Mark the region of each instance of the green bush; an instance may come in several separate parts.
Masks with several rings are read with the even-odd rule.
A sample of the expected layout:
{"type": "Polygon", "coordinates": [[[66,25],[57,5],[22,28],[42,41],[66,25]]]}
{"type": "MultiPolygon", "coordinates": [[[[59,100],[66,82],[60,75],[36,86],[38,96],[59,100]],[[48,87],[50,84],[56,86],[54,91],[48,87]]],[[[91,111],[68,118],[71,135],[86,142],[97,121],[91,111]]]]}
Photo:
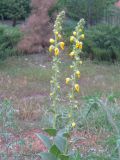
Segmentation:
{"type": "Polygon", "coordinates": [[[19,41],[21,37],[21,33],[17,27],[15,27],[15,28],[3,25],[0,25],[0,60],[2,60],[6,58],[8,56],[16,55],[17,54],[17,50],[16,46],[19,41]]]}
{"type": "Polygon", "coordinates": [[[0,0],[0,19],[4,20],[5,19],[9,19],[13,21],[13,26],[17,25],[16,24],[16,21],[21,19],[25,19],[28,15],[30,12],[30,0],[0,0]]]}
{"type": "Polygon", "coordinates": [[[85,43],[84,52],[86,52],[86,57],[90,57],[88,58],[93,59],[104,61],[111,61],[113,62],[117,60],[120,61],[120,28],[115,26],[105,25],[99,25],[89,28],[86,32],[86,39],[84,43],[85,43]]]}

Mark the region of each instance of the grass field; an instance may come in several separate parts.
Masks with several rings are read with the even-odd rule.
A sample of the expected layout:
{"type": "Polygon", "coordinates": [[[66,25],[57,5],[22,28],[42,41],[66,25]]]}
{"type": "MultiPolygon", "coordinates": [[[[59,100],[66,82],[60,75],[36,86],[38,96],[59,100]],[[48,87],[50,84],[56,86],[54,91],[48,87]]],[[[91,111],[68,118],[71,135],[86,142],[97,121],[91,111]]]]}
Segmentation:
{"type": "MultiPolygon", "coordinates": [[[[109,160],[111,156],[117,156],[116,149],[117,134],[115,130],[114,132],[115,127],[113,123],[111,126],[111,119],[108,114],[103,112],[105,111],[97,108],[97,98],[104,101],[108,98],[108,102],[105,105],[110,112],[119,129],[120,125],[120,64],[110,64],[85,61],[80,69],[81,73],[81,77],[80,81],[81,91],[80,96],[78,97],[81,107],[79,115],[85,119],[84,123],[80,122],[79,127],[80,133],[76,132],[75,134],[80,136],[86,138],[84,145],[81,145],[83,141],[78,144],[80,147],[82,153],[86,153],[90,152],[91,159],[89,156],[88,160],[105,160],[109,160]],[[91,155],[95,152],[97,152],[102,156],[96,155],[91,155]],[[93,105],[93,112],[88,109],[93,105]],[[90,113],[86,116],[82,116],[87,114],[88,110],[90,113]]],[[[45,118],[46,114],[46,110],[49,106],[49,101],[50,84],[49,84],[52,72],[51,69],[51,58],[46,55],[32,55],[28,56],[15,57],[9,58],[3,62],[0,62],[0,100],[9,99],[12,103],[16,111],[16,121],[18,121],[19,126],[20,130],[25,130],[37,128],[41,128],[47,124],[45,118]]],[[[70,71],[69,66],[71,62],[66,55],[65,60],[61,65],[61,87],[63,91],[63,95],[66,95],[66,88],[64,79],[70,75],[70,71]]],[[[66,98],[62,98],[63,106],[67,105],[66,102],[66,98]]]]}

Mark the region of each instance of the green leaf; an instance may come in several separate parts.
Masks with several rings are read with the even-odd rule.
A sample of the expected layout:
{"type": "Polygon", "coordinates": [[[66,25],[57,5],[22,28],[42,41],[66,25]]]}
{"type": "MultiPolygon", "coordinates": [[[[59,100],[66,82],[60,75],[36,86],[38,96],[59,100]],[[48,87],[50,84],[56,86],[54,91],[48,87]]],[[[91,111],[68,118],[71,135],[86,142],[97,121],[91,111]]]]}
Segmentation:
{"type": "Polygon", "coordinates": [[[50,150],[50,154],[51,152],[54,156],[55,154],[55,157],[58,157],[61,153],[59,149],[58,149],[56,145],[53,145],[50,150]]]}
{"type": "Polygon", "coordinates": [[[66,133],[63,134],[64,137],[69,138],[70,136],[70,134],[66,132],[66,133]]]}
{"type": "Polygon", "coordinates": [[[59,156],[60,160],[69,160],[69,156],[67,155],[61,155],[59,156]]]}
{"type": "Polygon", "coordinates": [[[43,152],[37,155],[41,155],[39,156],[44,160],[57,160],[57,159],[53,154],[45,152],[43,152]]]}
{"type": "Polygon", "coordinates": [[[63,154],[66,150],[67,144],[67,142],[66,138],[65,138],[61,136],[56,136],[54,142],[55,140],[55,144],[59,149],[63,154]]]}
{"type": "Polygon", "coordinates": [[[52,128],[47,129],[43,130],[51,136],[56,136],[57,132],[57,130],[52,128]]]}
{"type": "Polygon", "coordinates": [[[42,134],[36,134],[39,139],[43,141],[44,145],[49,149],[51,148],[52,144],[51,140],[46,136],[42,134]]]}
{"type": "Polygon", "coordinates": [[[68,130],[65,129],[61,129],[61,131],[60,129],[57,135],[62,136],[68,138],[70,137],[70,133],[66,131],[68,130]]]}

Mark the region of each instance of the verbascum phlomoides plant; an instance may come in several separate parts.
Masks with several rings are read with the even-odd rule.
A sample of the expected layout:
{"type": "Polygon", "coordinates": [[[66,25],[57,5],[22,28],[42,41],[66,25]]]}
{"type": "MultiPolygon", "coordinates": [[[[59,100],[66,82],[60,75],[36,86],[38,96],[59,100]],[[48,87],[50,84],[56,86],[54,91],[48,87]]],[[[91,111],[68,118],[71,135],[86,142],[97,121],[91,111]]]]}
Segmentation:
{"type": "Polygon", "coordinates": [[[71,152],[71,148],[70,145],[72,142],[72,140],[70,140],[70,134],[71,128],[75,128],[76,124],[74,117],[75,115],[75,110],[78,106],[78,103],[76,99],[76,94],[80,92],[80,87],[78,83],[79,77],[80,79],[80,74],[79,67],[82,63],[79,56],[82,51],[82,45],[83,47],[82,41],[84,38],[83,30],[84,26],[84,22],[85,23],[83,19],[78,23],[78,25],[73,33],[73,36],[71,36],[70,40],[73,44],[73,49],[70,55],[73,59],[73,61],[71,67],[73,74],[69,77],[71,78],[66,78],[66,84],[67,84],[71,85],[69,94],[70,112],[69,111],[70,124],[69,122],[70,127],[67,127],[67,125],[64,126],[64,128],[60,129],[57,128],[57,119],[59,115],[57,111],[58,107],[60,104],[60,85],[59,81],[60,77],[60,64],[61,62],[60,55],[65,45],[63,41],[61,41],[62,37],[62,24],[65,13],[63,10],[57,17],[55,23],[53,32],[55,37],[50,39],[50,43],[49,52],[53,55],[52,68],[52,78],[50,82],[51,86],[51,91],[50,96],[51,102],[51,106],[50,110],[52,114],[53,119],[52,124],[52,128],[44,129],[44,131],[50,136],[48,136],[41,134],[37,134],[38,138],[42,140],[49,151],[41,153],[38,155],[44,160],[71,160],[80,159],[80,155],[76,156],[76,153],[71,152]]]}
{"type": "Polygon", "coordinates": [[[82,60],[81,62],[80,54],[82,54],[83,43],[84,37],[85,39],[84,31],[84,27],[85,23],[84,19],[81,19],[78,23],[73,34],[70,38],[70,43],[72,43],[73,47],[72,51],[69,54],[69,55],[72,59],[72,64],[70,66],[70,70],[71,68],[72,72],[71,76],[66,78],[66,84],[69,85],[70,89],[68,94],[69,100],[69,112],[68,117],[70,122],[69,127],[72,128],[76,127],[76,124],[75,119],[77,111],[79,104],[76,97],[80,92],[80,87],[79,82],[78,84],[81,75],[80,70],[80,65],[82,65],[82,60]]]}
{"type": "Polygon", "coordinates": [[[50,95],[51,103],[51,108],[53,116],[52,115],[53,119],[53,128],[56,128],[57,113],[57,109],[60,99],[59,94],[60,96],[60,85],[59,81],[60,77],[60,71],[59,66],[61,62],[60,55],[61,53],[64,49],[65,44],[62,40],[62,25],[65,14],[65,12],[63,11],[57,16],[54,26],[53,34],[54,32],[54,38],[52,38],[50,39],[50,43],[49,52],[53,55],[52,66],[52,78],[50,82],[51,84],[51,91],[50,95]]]}

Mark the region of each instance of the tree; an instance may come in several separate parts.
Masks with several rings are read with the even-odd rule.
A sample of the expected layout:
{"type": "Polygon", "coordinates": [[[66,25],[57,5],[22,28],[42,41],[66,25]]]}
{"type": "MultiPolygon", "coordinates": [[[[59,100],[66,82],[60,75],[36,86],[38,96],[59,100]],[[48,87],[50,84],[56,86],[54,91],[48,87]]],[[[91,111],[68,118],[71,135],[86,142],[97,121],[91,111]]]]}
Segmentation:
{"type": "Polygon", "coordinates": [[[59,10],[63,8],[65,8],[67,13],[67,16],[75,20],[79,20],[80,18],[84,18],[87,22],[88,24],[92,25],[96,23],[102,19],[104,15],[104,11],[112,4],[113,4],[118,0],[58,0],[56,4],[51,11],[59,10]]]}
{"type": "Polygon", "coordinates": [[[30,11],[30,0],[0,0],[0,14],[2,19],[6,18],[7,19],[11,19],[13,22],[13,26],[17,25],[16,24],[16,21],[20,19],[25,19],[28,15],[30,11]]]}

